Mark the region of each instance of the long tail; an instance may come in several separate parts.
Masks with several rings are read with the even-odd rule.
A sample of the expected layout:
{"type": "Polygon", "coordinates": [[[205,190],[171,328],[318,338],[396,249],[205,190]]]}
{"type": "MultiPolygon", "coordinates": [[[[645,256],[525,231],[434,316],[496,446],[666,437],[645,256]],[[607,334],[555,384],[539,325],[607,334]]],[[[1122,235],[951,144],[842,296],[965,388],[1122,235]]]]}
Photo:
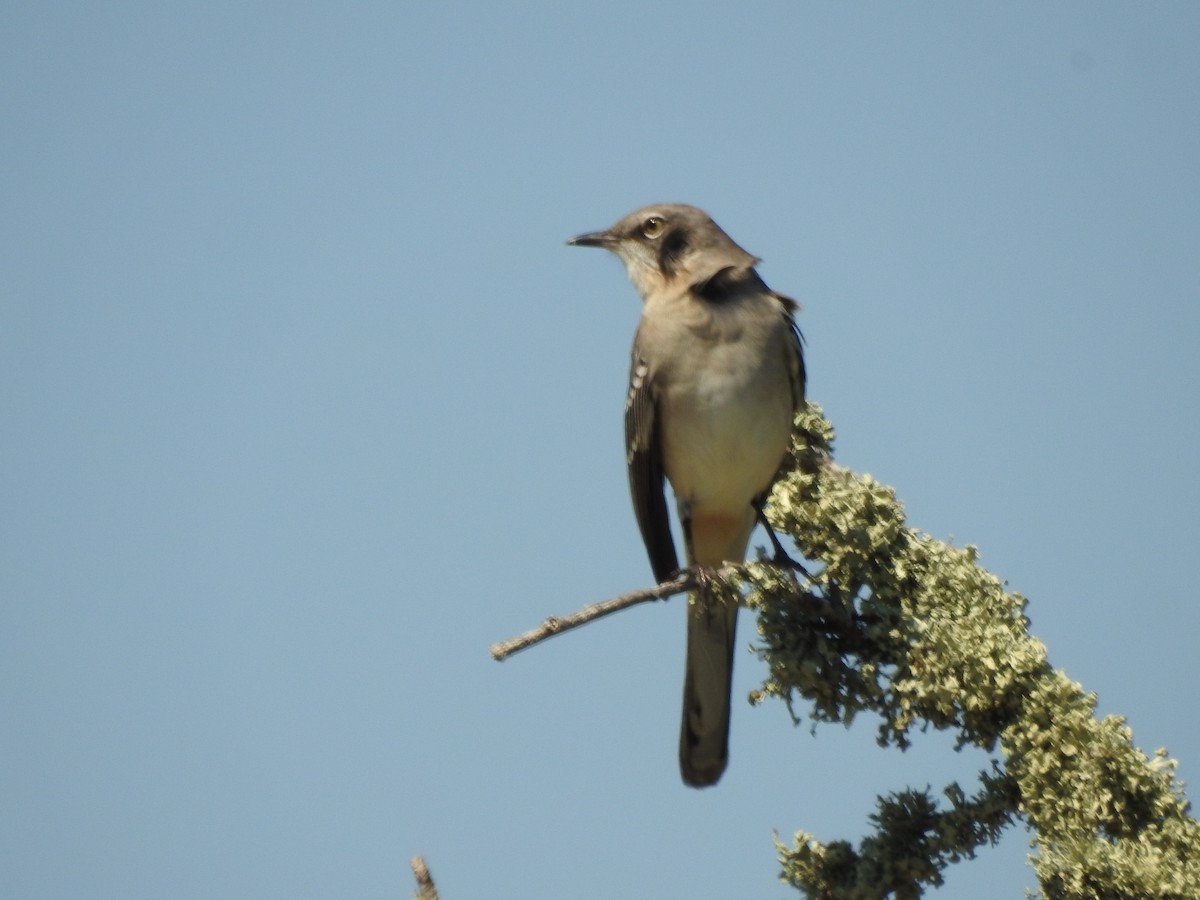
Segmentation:
{"type": "Polygon", "coordinates": [[[711,786],[719,780],[727,765],[731,701],[733,657],[738,606],[714,602],[703,595],[692,597],[688,611],[686,666],[679,756],[682,777],[685,783],[693,787],[711,786]]]}
{"type": "MultiPolygon", "coordinates": [[[[702,588],[689,598],[686,663],[680,745],[680,765],[683,781],[694,788],[716,784],[725,769],[728,759],[733,659],[738,605],[713,598],[702,588]]],[[[719,514],[708,511],[704,514],[681,514],[689,565],[695,564],[714,569],[728,560],[743,561],[755,520],[754,508],[748,503],[745,508],[732,514],[719,514]]]]}

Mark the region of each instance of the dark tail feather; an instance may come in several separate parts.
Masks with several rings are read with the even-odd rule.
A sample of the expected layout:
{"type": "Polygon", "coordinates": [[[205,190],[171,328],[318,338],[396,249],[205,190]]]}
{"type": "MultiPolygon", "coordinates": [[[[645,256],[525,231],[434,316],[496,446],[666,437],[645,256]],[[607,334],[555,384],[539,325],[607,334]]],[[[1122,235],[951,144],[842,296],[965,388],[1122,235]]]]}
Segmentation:
{"type": "Polygon", "coordinates": [[[680,764],[683,781],[690,786],[699,788],[713,785],[719,780],[727,764],[733,657],[736,625],[737,605],[715,602],[697,595],[688,608],[687,648],[680,747],[680,764]]]}

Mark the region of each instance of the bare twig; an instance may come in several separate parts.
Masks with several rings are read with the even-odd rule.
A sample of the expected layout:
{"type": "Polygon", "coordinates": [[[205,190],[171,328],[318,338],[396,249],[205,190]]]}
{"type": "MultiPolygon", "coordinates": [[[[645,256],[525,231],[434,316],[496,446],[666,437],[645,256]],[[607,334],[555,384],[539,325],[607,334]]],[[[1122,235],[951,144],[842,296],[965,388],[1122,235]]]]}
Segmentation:
{"type": "Polygon", "coordinates": [[[633,591],[611,599],[591,604],[577,612],[563,617],[549,617],[540,626],[514,638],[494,644],[490,649],[493,658],[500,661],[517,652],[541,642],[553,636],[578,627],[591,621],[640,603],[667,598],[676,594],[694,589],[699,586],[699,581],[693,572],[688,570],[675,580],[664,582],[652,588],[633,591]]]}
{"type": "MultiPolygon", "coordinates": [[[[577,612],[563,617],[548,617],[541,625],[518,636],[492,645],[489,651],[494,659],[499,661],[563,632],[571,630],[599,618],[648,601],[666,599],[676,594],[695,590],[711,578],[735,574],[744,577],[749,573],[745,564],[729,564],[716,571],[694,567],[683,571],[673,580],[667,581],[650,588],[637,590],[586,606],[577,612]]],[[[771,560],[783,568],[798,570],[808,578],[802,567],[793,560],[771,560]]]]}
{"type": "Polygon", "coordinates": [[[416,856],[409,862],[417,883],[418,891],[416,895],[416,900],[438,900],[438,893],[432,877],[422,856],[416,856]]]}

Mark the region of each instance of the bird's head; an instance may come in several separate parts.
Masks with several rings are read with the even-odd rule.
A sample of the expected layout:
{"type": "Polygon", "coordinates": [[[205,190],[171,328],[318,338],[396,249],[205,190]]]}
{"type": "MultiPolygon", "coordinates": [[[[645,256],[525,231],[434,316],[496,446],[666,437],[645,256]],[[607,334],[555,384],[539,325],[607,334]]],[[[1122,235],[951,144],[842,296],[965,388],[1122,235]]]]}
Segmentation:
{"type": "Polygon", "coordinates": [[[720,271],[729,267],[752,268],[759,260],[741,248],[703,210],[683,204],[658,204],[645,207],[627,215],[607,230],[578,235],[566,242],[573,246],[594,246],[610,250],[625,264],[629,277],[643,298],[664,290],[685,289],[707,280],[720,271]]]}

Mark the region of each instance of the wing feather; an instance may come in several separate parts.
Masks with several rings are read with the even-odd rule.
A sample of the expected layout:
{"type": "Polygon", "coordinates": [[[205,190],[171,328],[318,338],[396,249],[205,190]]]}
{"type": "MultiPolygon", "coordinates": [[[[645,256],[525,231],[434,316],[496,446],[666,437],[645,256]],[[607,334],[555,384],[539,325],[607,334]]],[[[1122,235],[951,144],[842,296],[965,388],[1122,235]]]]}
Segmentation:
{"type": "Polygon", "coordinates": [[[634,510],[655,578],[661,583],[671,577],[679,568],[674,542],[671,531],[665,493],[664,476],[655,391],[649,367],[639,352],[638,342],[635,337],[625,417],[625,431],[628,475],[634,510]]]}

